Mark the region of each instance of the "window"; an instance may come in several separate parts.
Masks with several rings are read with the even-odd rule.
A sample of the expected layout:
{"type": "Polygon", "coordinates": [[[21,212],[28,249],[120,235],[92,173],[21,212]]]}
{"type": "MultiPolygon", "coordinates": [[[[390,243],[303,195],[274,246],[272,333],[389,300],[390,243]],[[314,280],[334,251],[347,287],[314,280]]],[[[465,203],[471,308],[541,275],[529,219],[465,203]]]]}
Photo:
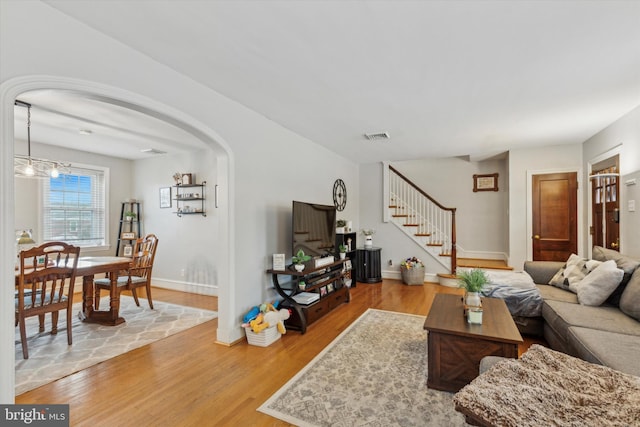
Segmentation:
{"type": "Polygon", "coordinates": [[[105,246],[106,224],[106,212],[105,170],[72,167],[70,174],[61,174],[56,178],[45,179],[43,183],[43,235],[44,241],[62,241],[82,247],[105,246]]]}

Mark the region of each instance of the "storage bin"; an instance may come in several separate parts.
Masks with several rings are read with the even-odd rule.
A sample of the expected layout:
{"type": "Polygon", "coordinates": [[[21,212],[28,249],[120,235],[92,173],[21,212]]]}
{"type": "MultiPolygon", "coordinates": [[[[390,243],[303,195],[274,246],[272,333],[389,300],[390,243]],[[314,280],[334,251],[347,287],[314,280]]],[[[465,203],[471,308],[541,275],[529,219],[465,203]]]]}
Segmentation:
{"type": "Polygon", "coordinates": [[[400,266],[402,280],[404,284],[411,285],[423,285],[424,281],[425,273],[425,267],[414,267],[410,269],[400,266]]]}
{"type": "Polygon", "coordinates": [[[249,344],[252,345],[264,347],[268,346],[274,342],[281,338],[281,334],[278,330],[276,325],[271,327],[267,328],[258,333],[253,332],[252,328],[245,328],[245,331],[247,338],[249,344]]]}

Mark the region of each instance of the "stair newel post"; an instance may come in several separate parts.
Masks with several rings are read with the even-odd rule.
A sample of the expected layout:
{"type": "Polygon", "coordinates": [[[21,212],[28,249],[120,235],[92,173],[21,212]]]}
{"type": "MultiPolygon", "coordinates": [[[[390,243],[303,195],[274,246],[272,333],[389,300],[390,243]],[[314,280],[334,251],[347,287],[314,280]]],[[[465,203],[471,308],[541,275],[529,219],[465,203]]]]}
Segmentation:
{"type": "Polygon", "coordinates": [[[451,232],[451,274],[454,275],[456,274],[457,266],[457,261],[456,238],[456,208],[452,208],[451,213],[452,217],[451,232]]]}

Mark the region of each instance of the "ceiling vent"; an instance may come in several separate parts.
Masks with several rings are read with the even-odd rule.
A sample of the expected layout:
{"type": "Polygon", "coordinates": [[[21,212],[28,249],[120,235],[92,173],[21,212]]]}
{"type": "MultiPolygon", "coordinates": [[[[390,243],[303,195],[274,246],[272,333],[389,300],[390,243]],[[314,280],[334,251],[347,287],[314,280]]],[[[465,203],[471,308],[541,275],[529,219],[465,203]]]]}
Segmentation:
{"type": "Polygon", "coordinates": [[[378,140],[386,140],[390,139],[390,136],[388,132],[381,132],[379,133],[368,133],[364,134],[365,138],[366,138],[371,141],[378,140]]]}
{"type": "Polygon", "coordinates": [[[152,148],[147,148],[149,149],[142,149],[140,150],[142,153],[158,155],[161,154],[166,154],[166,152],[152,148]]]}

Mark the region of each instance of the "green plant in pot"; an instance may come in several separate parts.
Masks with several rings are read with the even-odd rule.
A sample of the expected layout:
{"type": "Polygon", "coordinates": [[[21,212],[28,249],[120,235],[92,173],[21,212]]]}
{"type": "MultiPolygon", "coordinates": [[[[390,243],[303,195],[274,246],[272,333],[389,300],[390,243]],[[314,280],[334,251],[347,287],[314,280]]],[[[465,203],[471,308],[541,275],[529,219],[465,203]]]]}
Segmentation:
{"type": "Polygon", "coordinates": [[[124,214],[125,218],[127,221],[131,221],[137,218],[137,214],[135,212],[131,211],[126,211],[124,214]]]}
{"type": "Polygon", "coordinates": [[[304,263],[310,260],[311,256],[305,254],[303,250],[301,249],[295,254],[297,255],[292,256],[292,262],[294,263],[294,267],[297,271],[301,272],[300,271],[304,270],[305,266],[304,263]]]}
{"type": "Polygon", "coordinates": [[[458,278],[459,287],[464,288],[466,292],[465,295],[465,302],[466,306],[473,306],[480,307],[481,305],[480,293],[489,280],[485,272],[480,269],[464,270],[457,274],[458,278]]]}
{"type": "Polygon", "coordinates": [[[340,244],[339,247],[339,253],[340,259],[345,259],[346,257],[347,248],[344,244],[340,244]]]}

